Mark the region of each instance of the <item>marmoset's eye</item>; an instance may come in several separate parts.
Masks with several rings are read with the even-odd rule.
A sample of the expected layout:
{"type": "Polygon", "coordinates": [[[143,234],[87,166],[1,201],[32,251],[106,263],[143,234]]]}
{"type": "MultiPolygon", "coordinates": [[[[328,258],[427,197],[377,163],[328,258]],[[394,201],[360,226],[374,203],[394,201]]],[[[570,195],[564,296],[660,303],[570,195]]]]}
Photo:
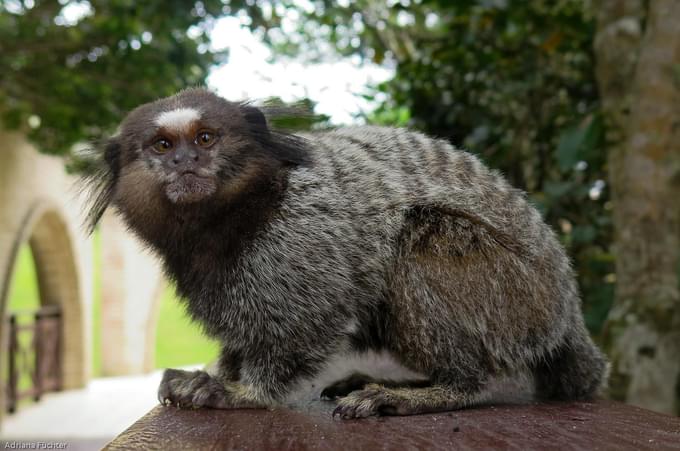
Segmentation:
{"type": "Polygon", "coordinates": [[[210,147],[214,143],[216,139],[216,135],[214,133],[207,131],[200,131],[196,137],[195,142],[198,145],[205,148],[210,147]]]}
{"type": "Polygon", "coordinates": [[[161,138],[157,140],[156,140],[152,146],[155,151],[160,153],[164,153],[168,151],[173,148],[172,142],[165,138],[161,138]]]}

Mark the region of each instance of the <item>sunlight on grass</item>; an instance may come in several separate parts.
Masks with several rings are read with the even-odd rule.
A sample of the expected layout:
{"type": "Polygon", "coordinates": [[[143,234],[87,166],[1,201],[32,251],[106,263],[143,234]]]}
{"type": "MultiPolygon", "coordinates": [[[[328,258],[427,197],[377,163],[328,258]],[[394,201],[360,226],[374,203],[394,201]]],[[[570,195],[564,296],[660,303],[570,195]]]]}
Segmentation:
{"type": "Polygon", "coordinates": [[[155,367],[160,368],[176,367],[192,364],[207,364],[216,358],[218,354],[218,347],[217,343],[203,336],[198,325],[191,323],[182,306],[176,296],[173,287],[167,287],[162,295],[157,330],[155,367]]]}
{"type": "Polygon", "coordinates": [[[31,250],[29,244],[23,244],[20,249],[15,264],[13,276],[10,283],[10,290],[8,294],[8,310],[11,311],[33,309],[40,307],[38,282],[31,250]]]}

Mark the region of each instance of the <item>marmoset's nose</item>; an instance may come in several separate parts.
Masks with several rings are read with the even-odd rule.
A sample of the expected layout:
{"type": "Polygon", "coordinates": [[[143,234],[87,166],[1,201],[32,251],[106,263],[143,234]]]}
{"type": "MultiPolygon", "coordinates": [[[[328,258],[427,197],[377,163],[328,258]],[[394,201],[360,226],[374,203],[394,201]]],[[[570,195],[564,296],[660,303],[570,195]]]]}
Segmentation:
{"type": "Polygon", "coordinates": [[[182,147],[177,148],[171,160],[172,166],[177,167],[185,166],[190,167],[194,167],[199,158],[198,153],[194,150],[190,148],[182,146],[182,147]]]}

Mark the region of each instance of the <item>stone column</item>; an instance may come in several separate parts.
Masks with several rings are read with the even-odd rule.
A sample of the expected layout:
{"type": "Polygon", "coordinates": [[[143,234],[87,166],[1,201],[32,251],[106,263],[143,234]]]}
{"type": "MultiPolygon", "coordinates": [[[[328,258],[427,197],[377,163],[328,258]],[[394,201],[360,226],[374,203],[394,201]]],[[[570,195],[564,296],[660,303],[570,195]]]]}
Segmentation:
{"type": "Polygon", "coordinates": [[[130,374],[150,371],[154,366],[154,356],[156,320],[163,280],[158,260],[131,234],[113,213],[107,212],[102,219],[101,226],[102,262],[102,304],[101,308],[102,362],[102,373],[108,376],[130,374]]]}

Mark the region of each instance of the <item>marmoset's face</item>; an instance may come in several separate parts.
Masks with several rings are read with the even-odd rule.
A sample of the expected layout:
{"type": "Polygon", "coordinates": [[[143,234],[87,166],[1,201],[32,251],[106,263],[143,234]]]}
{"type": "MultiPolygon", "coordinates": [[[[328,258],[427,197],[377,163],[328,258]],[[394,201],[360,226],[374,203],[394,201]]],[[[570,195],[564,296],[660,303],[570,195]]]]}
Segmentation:
{"type": "Polygon", "coordinates": [[[195,202],[213,194],[216,190],[216,158],[222,133],[219,127],[201,121],[201,112],[194,108],[177,108],[158,114],[154,120],[154,133],[149,133],[150,138],[145,138],[141,144],[142,157],[153,171],[159,173],[165,180],[165,192],[169,200],[175,203],[195,202]]]}
{"type": "Polygon", "coordinates": [[[142,197],[160,191],[172,204],[190,204],[208,199],[244,169],[247,160],[248,134],[243,131],[249,126],[244,113],[244,106],[232,103],[204,90],[191,90],[182,92],[176,96],[141,106],[128,115],[122,124],[118,136],[114,138],[121,147],[120,187],[125,187],[125,196],[142,197]],[[143,190],[135,194],[128,193],[132,189],[143,190]]]}

